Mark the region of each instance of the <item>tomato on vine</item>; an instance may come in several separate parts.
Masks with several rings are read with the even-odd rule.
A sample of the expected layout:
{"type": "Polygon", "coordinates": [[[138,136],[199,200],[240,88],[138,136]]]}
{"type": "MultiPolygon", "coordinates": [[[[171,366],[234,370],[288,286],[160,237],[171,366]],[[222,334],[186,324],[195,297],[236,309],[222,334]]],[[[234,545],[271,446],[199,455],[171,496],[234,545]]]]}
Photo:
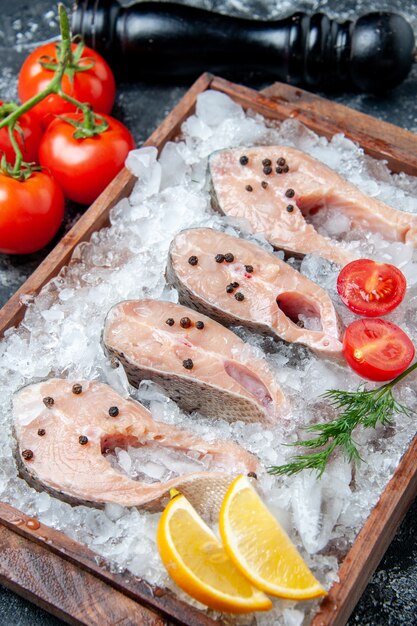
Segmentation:
{"type": "MultiPolygon", "coordinates": [[[[61,87],[62,91],[75,100],[83,103],[88,102],[97,111],[109,114],[114,103],[116,89],[113,73],[104,59],[96,52],[80,43],[71,46],[71,53],[62,78],[61,87]]],[[[57,43],[49,43],[40,46],[29,55],[23,64],[18,77],[18,94],[22,104],[44,90],[54,77],[59,64],[61,51],[57,43]]],[[[38,117],[45,129],[55,116],[77,111],[77,104],[66,101],[58,93],[50,94],[31,109],[38,117]]]]}
{"type": "MultiPolygon", "coordinates": [[[[18,122],[13,131],[14,137],[21,152],[23,160],[27,162],[37,162],[39,146],[43,131],[37,118],[29,111],[19,117],[18,122]]],[[[10,165],[15,165],[16,154],[11,142],[8,127],[4,127],[0,129],[0,160],[3,154],[10,165]]],[[[4,119],[12,112],[17,109],[17,105],[13,103],[0,100],[0,121],[4,119]]]]}
{"type": "Polygon", "coordinates": [[[92,50],[72,43],[68,18],[64,5],[58,3],[61,37],[60,44],[45,44],[30,55],[22,68],[19,79],[19,94],[24,103],[18,107],[13,105],[0,120],[0,130],[7,133],[13,152],[7,159],[4,154],[0,161],[0,252],[18,254],[34,252],[49,242],[58,230],[63,218],[64,208],[64,192],[69,199],[88,204],[96,198],[123,166],[127,154],[134,146],[134,140],[126,127],[104,113],[94,113],[93,107],[102,111],[110,111],[114,100],[115,88],[113,75],[104,60],[92,50]],[[20,125],[29,111],[38,113],[45,125],[56,113],[65,113],[52,121],[39,145],[39,160],[45,169],[41,171],[24,152],[22,141],[23,129],[20,125]]]}
{"type": "Polygon", "coordinates": [[[45,131],[40,145],[39,156],[41,165],[49,170],[63,190],[65,196],[69,199],[82,204],[91,204],[123,167],[128,152],[135,147],[134,138],[125,126],[110,116],[94,114],[91,110],[88,114],[77,113],[69,114],[64,118],[54,120],[45,131]]]}
{"type": "Polygon", "coordinates": [[[23,254],[34,252],[42,248],[53,238],[62,222],[64,213],[64,199],[62,191],[54,179],[47,172],[33,171],[29,177],[21,179],[15,178],[0,171],[0,253],[23,254]]]}

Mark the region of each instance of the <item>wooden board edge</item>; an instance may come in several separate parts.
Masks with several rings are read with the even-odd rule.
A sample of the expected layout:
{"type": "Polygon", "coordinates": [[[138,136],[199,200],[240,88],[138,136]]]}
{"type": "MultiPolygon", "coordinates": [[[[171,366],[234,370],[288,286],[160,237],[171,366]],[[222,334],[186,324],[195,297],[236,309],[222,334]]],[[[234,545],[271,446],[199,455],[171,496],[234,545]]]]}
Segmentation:
{"type": "Polygon", "coordinates": [[[332,586],[327,597],[323,601],[310,626],[344,626],[365,588],[369,579],[383,556],[406,513],[417,495],[417,434],[403,456],[395,471],[342,563],[339,569],[339,581],[332,586]]]}
{"type": "Polygon", "coordinates": [[[93,575],[66,561],[54,553],[45,545],[35,544],[29,539],[15,533],[0,524],[0,583],[32,602],[68,623],[83,626],[102,626],[106,619],[113,624],[121,623],[132,626],[139,623],[148,626],[163,626],[167,623],[164,618],[111,587],[93,575]]]}
{"type": "Polygon", "coordinates": [[[13,536],[18,535],[28,541],[40,546],[45,550],[54,554],[65,562],[79,568],[98,579],[109,587],[124,594],[131,599],[150,610],[162,615],[177,624],[186,624],[190,626],[221,626],[222,621],[212,619],[204,613],[179,599],[169,590],[152,585],[127,571],[119,572],[113,572],[104,558],[86,546],[72,539],[65,534],[35,520],[7,503],[0,502],[0,527],[10,534],[10,542],[14,541],[13,536]]]}
{"type": "Polygon", "coordinates": [[[161,145],[172,139],[178,132],[179,128],[188,116],[194,111],[196,100],[199,94],[208,89],[212,84],[214,77],[211,73],[206,72],[199,77],[187,91],[177,104],[164,119],[155,131],[154,131],[143,145],[148,146],[152,145],[155,146],[161,145]]]}
{"type": "MultiPolygon", "coordinates": [[[[17,325],[23,317],[26,309],[26,305],[22,298],[35,296],[51,278],[57,275],[60,269],[68,263],[77,245],[82,242],[88,240],[93,232],[108,225],[108,220],[110,211],[120,199],[130,194],[136,178],[125,167],[120,172],[59,242],[38,267],[0,310],[0,338],[8,328],[17,325]]],[[[196,97],[209,86],[213,78],[211,74],[207,73],[201,76],[190,88],[159,126],[142,146],[152,145],[159,149],[177,133],[184,119],[194,110],[196,97]]]]}

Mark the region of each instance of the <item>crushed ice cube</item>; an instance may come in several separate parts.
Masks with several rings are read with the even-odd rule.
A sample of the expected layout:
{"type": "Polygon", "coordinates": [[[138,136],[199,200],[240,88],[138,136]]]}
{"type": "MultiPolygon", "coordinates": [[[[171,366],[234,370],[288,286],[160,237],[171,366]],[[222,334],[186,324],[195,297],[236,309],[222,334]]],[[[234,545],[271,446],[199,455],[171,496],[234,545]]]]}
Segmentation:
{"type": "Polygon", "coordinates": [[[161,165],[157,160],[158,152],[155,147],[145,147],[130,152],[127,157],[125,165],[130,172],[139,179],[135,185],[131,197],[131,202],[136,203],[146,198],[155,194],[159,191],[161,180],[161,174],[162,170],[161,165]]]}
{"type": "Polygon", "coordinates": [[[244,118],[244,113],[242,107],[236,103],[225,94],[213,90],[209,90],[198,95],[196,106],[196,114],[200,120],[209,126],[214,127],[218,126],[222,122],[227,119],[236,117],[242,119],[244,118]]]}
{"type": "Polygon", "coordinates": [[[178,149],[178,144],[171,142],[167,142],[164,147],[160,156],[159,161],[162,169],[161,180],[161,189],[165,189],[166,187],[173,186],[183,183],[186,170],[186,164],[183,157],[178,149]]]}

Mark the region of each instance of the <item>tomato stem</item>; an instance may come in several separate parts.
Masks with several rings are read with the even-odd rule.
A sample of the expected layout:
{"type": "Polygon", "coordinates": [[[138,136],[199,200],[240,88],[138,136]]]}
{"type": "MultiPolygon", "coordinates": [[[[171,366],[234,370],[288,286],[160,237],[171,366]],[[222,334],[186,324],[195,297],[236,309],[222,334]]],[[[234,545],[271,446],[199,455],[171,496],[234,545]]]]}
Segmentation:
{"type": "Polygon", "coordinates": [[[71,41],[71,35],[68,17],[64,6],[61,2],[58,5],[58,12],[60,28],[61,37],[63,43],[67,41],[70,47],[71,41]]]}
{"type": "Polygon", "coordinates": [[[9,138],[15,153],[16,157],[14,166],[12,172],[14,175],[20,172],[21,165],[23,158],[22,153],[17,142],[14,132],[15,128],[15,124],[8,127],[9,138]]]}
{"type": "Polygon", "coordinates": [[[3,102],[3,103],[0,107],[0,119],[2,119],[6,117],[11,113],[17,109],[19,107],[13,102],[3,102]]]}

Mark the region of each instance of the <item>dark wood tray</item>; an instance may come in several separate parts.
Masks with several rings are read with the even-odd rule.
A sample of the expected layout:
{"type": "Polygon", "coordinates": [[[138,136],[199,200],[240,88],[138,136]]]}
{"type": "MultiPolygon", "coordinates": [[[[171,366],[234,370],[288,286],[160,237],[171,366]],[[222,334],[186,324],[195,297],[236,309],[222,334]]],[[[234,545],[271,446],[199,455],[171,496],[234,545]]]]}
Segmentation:
{"type": "MultiPolygon", "coordinates": [[[[172,623],[207,626],[221,623],[176,598],[170,591],[153,587],[146,582],[128,573],[112,573],[101,558],[85,546],[42,524],[37,529],[25,514],[4,503],[0,503],[0,582],[11,589],[71,624],[104,626],[113,624],[159,626],[172,623]]],[[[293,87],[277,83],[260,93],[205,73],[196,82],[144,145],[155,145],[160,151],[165,143],[179,134],[182,122],[193,113],[197,95],[208,88],[226,93],[246,109],[251,109],[271,119],[279,120],[294,117],[319,134],[328,137],[341,132],[361,145],[365,152],[378,159],[385,159],[392,171],[417,175],[417,136],[405,130],[293,87]]],[[[339,582],[334,584],[313,621],[313,626],[343,626],[363,591],[417,492],[417,440],[416,436],[339,569],[339,582]]],[[[24,316],[25,306],[21,297],[35,295],[69,260],[75,247],[82,241],[87,241],[93,232],[108,224],[109,211],[119,200],[130,193],[135,179],[124,169],[65,236],[26,282],[0,311],[0,337],[10,326],[16,326],[24,316]]]]}

